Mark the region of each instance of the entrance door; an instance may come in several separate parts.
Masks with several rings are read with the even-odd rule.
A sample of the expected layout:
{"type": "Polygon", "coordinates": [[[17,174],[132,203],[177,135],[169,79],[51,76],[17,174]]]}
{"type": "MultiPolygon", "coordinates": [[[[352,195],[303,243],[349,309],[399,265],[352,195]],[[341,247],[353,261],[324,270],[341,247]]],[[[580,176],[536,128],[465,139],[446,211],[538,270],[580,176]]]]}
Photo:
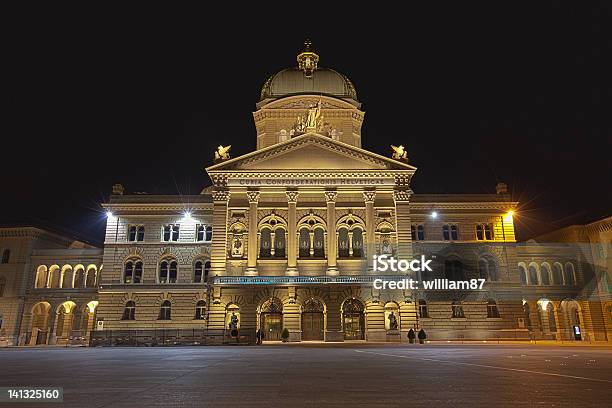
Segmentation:
{"type": "Polygon", "coordinates": [[[261,326],[264,332],[264,340],[281,340],[282,326],[282,313],[263,313],[261,317],[261,326]]]}
{"type": "Polygon", "coordinates": [[[347,340],[364,340],[365,323],[364,314],[364,306],[358,299],[349,299],[344,302],[342,309],[344,338],[347,340]]]}
{"type": "Polygon", "coordinates": [[[324,338],[323,333],[324,327],[323,323],[324,319],[322,312],[303,312],[302,315],[302,340],[323,340],[324,338]]]}
{"type": "Polygon", "coordinates": [[[364,340],[364,318],[363,313],[344,313],[344,338],[347,340],[364,340]]]}

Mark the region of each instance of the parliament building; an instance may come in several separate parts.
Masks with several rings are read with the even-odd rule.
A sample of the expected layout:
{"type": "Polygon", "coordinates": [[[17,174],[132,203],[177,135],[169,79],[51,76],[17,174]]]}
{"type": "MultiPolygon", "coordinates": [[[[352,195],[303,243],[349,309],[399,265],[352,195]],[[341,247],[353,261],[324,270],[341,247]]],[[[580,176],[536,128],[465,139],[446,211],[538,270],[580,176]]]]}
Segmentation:
{"type": "Polygon", "coordinates": [[[261,330],[265,341],[347,341],[408,342],[408,331],[423,331],[430,341],[502,341],[507,340],[612,341],[612,289],[610,285],[612,234],[612,218],[565,228],[527,242],[516,242],[514,223],[519,203],[512,200],[504,182],[491,187],[490,194],[421,194],[410,187],[416,169],[408,159],[409,146],[394,146],[387,152],[370,152],[362,148],[362,124],[365,117],[353,83],[343,74],[319,65],[319,57],[308,42],[292,68],[283,69],[266,80],[254,112],[256,151],[232,158],[230,146],[218,146],[214,163],[205,169],[212,183],[195,196],[129,194],[120,183],[113,186],[109,202],[102,204],[108,216],[103,248],[35,227],[0,227],[0,345],[81,344],[218,344],[232,342],[254,343],[256,331],[261,330]],[[441,279],[457,280],[486,279],[482,290],[375,289],[373,280],[384,275],[422,280],[441,279]],[[372,257],[385,254],[400,259],[432,258],[432,272],[378,272],[372,269],[372,257]]]}

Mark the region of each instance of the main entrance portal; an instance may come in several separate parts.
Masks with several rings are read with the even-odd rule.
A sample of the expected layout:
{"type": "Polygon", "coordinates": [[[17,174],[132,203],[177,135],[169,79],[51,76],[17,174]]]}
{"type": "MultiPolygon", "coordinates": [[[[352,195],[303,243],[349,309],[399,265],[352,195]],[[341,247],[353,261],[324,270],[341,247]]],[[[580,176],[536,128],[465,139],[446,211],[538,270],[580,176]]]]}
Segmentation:
{"type": "Polygon", "coordinates": [[[301,326],[302,332],[302,340],[324,340],[324,308],[322,303],[316,299],[309,299],[304,303],[302,315],[302,322],[301,326]]]}
{"type": "Polygon", "coordinates": [[[260,316],[260,328],[263,330],[264,340],[281,340],[281,336],[283,327],[282,303],[277,299],[271,299],[262,305],[260,316]]]}

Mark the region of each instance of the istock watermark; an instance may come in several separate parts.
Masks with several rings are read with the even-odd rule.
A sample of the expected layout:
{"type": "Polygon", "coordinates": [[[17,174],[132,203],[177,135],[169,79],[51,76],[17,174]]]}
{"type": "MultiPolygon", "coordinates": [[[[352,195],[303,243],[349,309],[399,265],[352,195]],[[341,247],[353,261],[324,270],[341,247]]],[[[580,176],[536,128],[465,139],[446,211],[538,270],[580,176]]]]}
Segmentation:
{"type": "Polygon", "coordinates": [[[373,257],[373,270],[377,272],[385,272],[389,271],[394,272],[403,272],[412,271],[416,272],[433,271],[429,265],[432,261],[432,259],[428,259],[422,254],[420,259],[411,259],[413,260],[399,259],[399,260],[392,256],[386,255],[377,255],[373,257]]]}

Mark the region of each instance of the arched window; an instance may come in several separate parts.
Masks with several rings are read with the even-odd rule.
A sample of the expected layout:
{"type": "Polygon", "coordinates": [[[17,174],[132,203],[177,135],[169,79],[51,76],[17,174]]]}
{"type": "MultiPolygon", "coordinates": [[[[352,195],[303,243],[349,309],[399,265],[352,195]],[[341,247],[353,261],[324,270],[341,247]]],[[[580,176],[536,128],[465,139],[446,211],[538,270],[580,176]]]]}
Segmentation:
{"type": "Polygon", "coordinates": [[[564,271],[565,275],[565,284],[568,285],[574,286],[577,284],[576,279],[575,270],[573,264],[569,262],[568,261],[565,265],[564,271]]]}
{"type": "Polygon", "coordinates": [[[271,247],[272,249],[271,233],[270,229],[266,228],[262,228],[260,235],[260,258],[267,258],[271,257],[271,247]]]}
{"type": "Polygon", "coordinates": [[[539,285],[539,279],[537,269],[535,265],[533,264],[532,263],[529,267],[529,283],[532,285],[539,285]]]}
{"type": "Polygon", "coordinates": [[[131,300],[127,302],[126,302],[121,320],[135,320],[135,302],[131,300]]]}
{"type": "Polygon", "coordinates": [[[163,301],[160,307],[160,311],[159,315],[158,320],[171,320],[171,302],[168,300],[164,300],[166,301],[163,301]]]}
{"type": "Polygon", "coordinates": [[[128,240],[129,242],[133,242],[136,241],[136,231],[137,227],[132,225],[133,226],[129,226],[128,233],[128,240]]]}
{"type": "Polygon", "coordinates": [[[325,256],[324,241],[324,230],[321,228],[316,228],[314,231],[313,248],[314,246],[314,257],[324,258],[325,256]]]}
{"type": "MultiPolygon", "coordinates": [[[[97,276],[97,271],[94,265],[90,266],[89,266],[87,270],[85,286],[88,287],[94,287],[96,286],[97,276]]],[[[141,280],[142,276],[142,263],[139,264],[141,265],[136,268],[139,269],[139,275],[141,280]]]]}
{"type": "Polygon", "coordinates": [[[349,240],[348,229],[344,228],[340,228],[338,231],[338,251],[339,257],[348,257],[349,255],[349,240]]]}
{"type": "Polygon", "coordinates": [[[201,261],[197,261],[194,266],[194,283],[207,283],[210,267],[210,261],[206,261],[205,263],[201,261]]]}
{"type": "Polygon", "coordinates": [[[159,276],[159,283],[177,283],[177,261],[162,261],[160,265],[159,276]]]}
{"type": "Polygon", "coordinates": [[[62,269],[62,273],[61,288],[72,288],[73,280],[73,270],[71,266],[69,265],[65,265],[62,269]]]}
{"type": "Polygon", "coordinates": [[[5,249],[2,254],[2,258],[1,263],[4,264],[5,264],[9,263],[10,257],[10,249],[5,249]]]}
{"type": "Polygon", "coordinates": [[[275,239],[274,244],[274,257],[279,258],[286,258],[286,252],[285,231],[281,228],[277,228],[274,233],[275,239]]]}
{"type": "Polygon", "coordinates": [[[428,307],[426,300],[422,299],[421,298],[418,302],[419,308],[419,314],[421,318],[429,318],[428,307]]]}
{"type": "Polygon", "coordinates": [[[35,288],[43,288],[46,286],[47,278],[47,267],[44,265],[42,265],[37,268],[37,272],[35,284],[35,288]]]}
{"type": "Polygon", "coordinates": [[[75,272],[74,281],[74,288],[83,288],[85,285],[85,273],[84,268],[80,267],[77,267],[75,272]]]}
{"type": "Polygon", "coordinates": [[[487,303],[487,318],[499,318],[500,316],[499,310],[496,302],[492,299],[489,299],[487,303]]]}
{"type": "Polygon", "coordinates": [[[455,299],[452,303],[452,318],[465,318],[463,307],[460,301],[456,300],[455,299]]]}
{"type": "Polygon", "coordinates": [[[451,280],[459,281],[460,280],[465,280],[465,275],[462,262],[458,260],[445,260],[445,273],[446,279],[451,280]]]}
{"type": "Polygon", "coordinates": [[[124,270],[124,283],[133,283],[134,273],[134,263],[131,261],[129,261],[125,263],[124,270]]]}
{"type": "Polygon", "coordinates": [[[362,230],[358,228],[354,228],[352,234],[352,250],[353,254],[351,255],[354,257],[358,257],[358,258],[362,257],[364,253],[363,250],[363,237],[362,230]]]}
{"type": "Polygon", "coordinates": [[[522,285],[527,285],[527,273],[525,267],[526,266],[520,265],[518,267],[520,281],[522,285]]]}
{"type": "Polygon", "coordinates": [[[540,270],[541,276],[541,280],[543,285],[550,285],[551,281],[550,268],[548,264],[547,263],[543,263],[540,270]]]}
{"type": "Polygon", "coordinates": [[[553,284],[558,285],[562,285],[563,283],[563,269],[561,264],[557,262],[553,264],[553,284]]]}
{"type": "Polygon", "coordinates": [[[195,310],[195,315],[194,319],[197,320],[205,320],[206,312],[206,302],[203,300],[201,300],[197,302],[195,310]]]}
{"type": "Polygon", "coordinates": [[[486,259],[482,258],[478,261],[479,277],[479,278],[483,279],[487,279],[489,278],[488,269],[488,263],[486,259]]]}

